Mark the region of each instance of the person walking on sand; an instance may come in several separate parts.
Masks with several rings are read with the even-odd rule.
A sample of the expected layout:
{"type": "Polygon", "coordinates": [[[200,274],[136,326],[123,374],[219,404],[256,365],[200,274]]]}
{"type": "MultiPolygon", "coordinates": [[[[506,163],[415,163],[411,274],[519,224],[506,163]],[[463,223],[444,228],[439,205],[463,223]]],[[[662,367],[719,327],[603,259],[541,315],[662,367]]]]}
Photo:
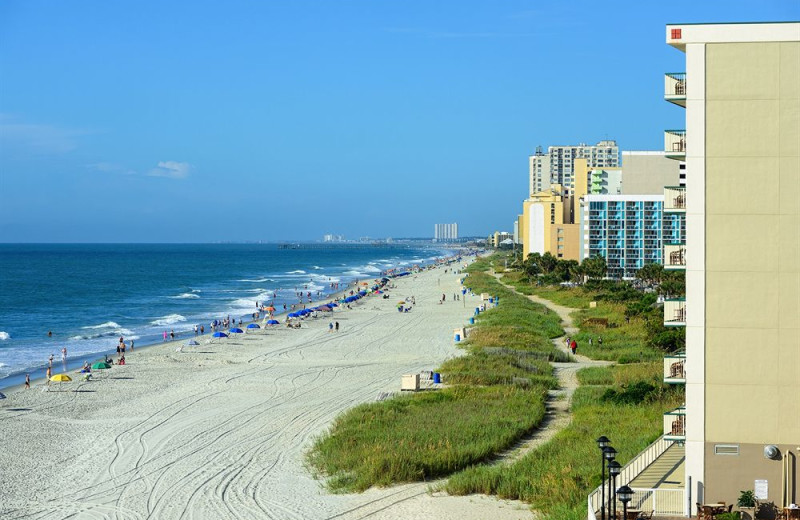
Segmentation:
{"type": "Polygon", "coordinates": [[[196,337],[198,334],[198,326],[196,323],[194,326],[194,333],[196,337]]]}
{"type": "Polygon", "coordinates": [[[175,336],[174,331],[174,329],[171,329],[170,332],[170,339],[173,340],[174,340],[175,336]]]}
{"type": "Polygon", "coordinates": [[[53,360],[54,359],[54,355],[51,353],[49,357],[49,367],[52,368],[53,360]]]}
{"type": "Polygon", "coordinates": [[[62,363],[66,363],[67,357],[67,349],[66,347],[62,347],[61,351],[62,355],[62,363]]]}
{"type": "Polygon", "coordinates": [[[339,323],[337,320],[335,323],[335,331],[338,332],[339,330],[339,323]]]}
{"type": "Polygon", "coordinates": [[[329,329],[328,333],[333,332],[333,328],[334,326],[333,322],[330,322],[329,325],[329,329]]]}
{"type": "Polygon", "coordinates": [[[26,389],[30,389],[30,376],[27,372],[25,378],[25,387],[26,389]]]}
{"type": "Polygon", "coordinates": [[[165,329],[163,332],[163,341],[166,342],[167,338],[167,332],[165,329]]]}
{"type": "Polygon", "coordinates": [[[576,352],[577,348],[577,342],[574,340],[572,340],[570,344],[570,348],[572,352],[573,356],[576,352]]]}
{"type": "Polygon", "coordinates": [[[48,367],[46,374],[46,383],[48,387],[50,384],[50,380],[52,373],[52,371],[50,367],[48,367]]]}
{"type": "Polygon", "coordinates": [[[135,340],[131,339],[130,344],[130,351],[133,352],[134,348],[134,341],[135,340]]]}

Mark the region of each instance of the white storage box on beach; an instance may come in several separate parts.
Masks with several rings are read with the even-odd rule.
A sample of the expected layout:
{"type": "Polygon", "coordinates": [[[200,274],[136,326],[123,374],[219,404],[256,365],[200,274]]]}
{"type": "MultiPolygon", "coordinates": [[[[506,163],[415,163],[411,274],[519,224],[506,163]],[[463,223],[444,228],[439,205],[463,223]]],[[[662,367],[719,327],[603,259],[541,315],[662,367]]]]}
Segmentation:
{"type": "Polygon", "coordinates": [[[459,341],[466,338],[466,332],[464,328],[462,327],[463,328],[458,328],[454,329],[454,337],[455,341],[459,341]]]}
{"type": "Polygon", "coordinates": [[[481,300],[485,301],[488,300],[489,300],[490,296],[488,293],[481,293],[481,300]]]}
{"type": "Polygon", "coordinates": [[[401,391],[418,391],[420,388],[420,378],[419,374],[406,374],[402,376],[401,383],[401,391]]]}

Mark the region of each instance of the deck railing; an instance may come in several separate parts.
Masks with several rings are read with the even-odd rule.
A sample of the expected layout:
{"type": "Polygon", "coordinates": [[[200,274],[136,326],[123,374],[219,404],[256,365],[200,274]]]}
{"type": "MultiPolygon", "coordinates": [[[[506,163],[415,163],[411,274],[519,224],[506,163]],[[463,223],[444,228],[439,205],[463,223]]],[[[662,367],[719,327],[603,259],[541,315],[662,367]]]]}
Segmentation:
{"type": "MultiPolygon", "coordinates": [[[[617,480],[620,486],[627,484],[640,474],[668,449],[673,443],[673,441],[665,440],[662,436],[650,445],[622,468],[617,480]]],[[[588,520],[597,520],[596,514],[600,510],[601,502],[601,488],[599,485],[593,492],[589,494],[587,503],[588,507],[588,520]]],[[[606,508],[610,500],[607,492],[606,495],[606,508]]]]}

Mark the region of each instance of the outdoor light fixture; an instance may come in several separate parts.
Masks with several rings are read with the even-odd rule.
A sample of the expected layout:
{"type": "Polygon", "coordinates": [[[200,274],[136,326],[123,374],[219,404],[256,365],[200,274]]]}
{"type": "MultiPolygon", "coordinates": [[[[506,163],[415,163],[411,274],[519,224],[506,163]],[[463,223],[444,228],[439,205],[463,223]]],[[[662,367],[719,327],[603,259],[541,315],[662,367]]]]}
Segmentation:
{"type": "Polygon", "coordinates": [[[610,503],[610,518],[615,519],[617,518],[616,511],[616,478],[621,472],[622,466],[615,460],[611,460],[608,464],[608,469],[611,482],[609,487],[611,496],[609,497],[610,503]]]}
{"type": "Polygon", "coordinates": [[[627,506],[628,502],[632,499],[634,492],[629,486],[625,485],[616,490],[616,494],[618,498],[623,504],[623,518],[627,519],[627,506]]]}
{"type": "MultiPolygon", "coordinates": [[[[606,445],[602,450],[602,455],[605,462],[607,464],[614,460],[617,452],[612,446],[606,445]]],[[[608,497],[610,502],[612,491],[609,480],[608,497]]],[[[605,520],[605,515],[601,509],[601,520],[605,520]]],[[[605,487],[605,477],[603,474],[603,484],[605,487]]],[[[605,497],[601,494],[601,499],[605,502],[605,497]]],[[[609,509],[608,518],[611,518],[609,509]]]]}
{"type": "Polygon", "coordinates": [[[775,460],[779,457],[780,452],[779,448],[775,445],[766,445],[763,451],[764,457],[768,459],[775,460]]]}
{"type": "MultiPolygon", "coordinates": [[[[605,517],[605,454],[604,452],[605,448],[609,446],[610,440],[604,435],[599,437],[596,441],[599,448],[601,452],[601,520],[606,520],[605,517]]],[[[609,492],[610,495],[610,489],[609,492]]]]}

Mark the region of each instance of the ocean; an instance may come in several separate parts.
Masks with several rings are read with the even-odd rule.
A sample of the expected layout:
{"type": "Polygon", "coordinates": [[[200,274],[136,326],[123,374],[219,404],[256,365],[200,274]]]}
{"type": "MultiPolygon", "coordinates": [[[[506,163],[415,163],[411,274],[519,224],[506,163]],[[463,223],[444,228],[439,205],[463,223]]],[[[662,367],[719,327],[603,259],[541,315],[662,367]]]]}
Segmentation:
{"type": "Polygon", "coordinates": [[[66,347],[70,361],[92,360],[102,353],[114,350],[120,336],[135,341],[136,347],[160,342],[164,331],[174,331],[177,339],[192,336],[195,324],[207,326],[212,319],[249,317],[256,309],[256,302],[273,301],[280,313],[284,304],[297,303],[296,292],[310,293],[316,303],[332,292],[331,283],[339,283],[339,290],[356,280],[372,280],[388,269],[429,263],[452,252],[443,249],[417,245],[356,246],[348,244],[287,249],[274,244],[0,244],[0,387],[17,382],[24,373],[45,366],[51,352],[60,366],[61,348],[66,347]]]}

